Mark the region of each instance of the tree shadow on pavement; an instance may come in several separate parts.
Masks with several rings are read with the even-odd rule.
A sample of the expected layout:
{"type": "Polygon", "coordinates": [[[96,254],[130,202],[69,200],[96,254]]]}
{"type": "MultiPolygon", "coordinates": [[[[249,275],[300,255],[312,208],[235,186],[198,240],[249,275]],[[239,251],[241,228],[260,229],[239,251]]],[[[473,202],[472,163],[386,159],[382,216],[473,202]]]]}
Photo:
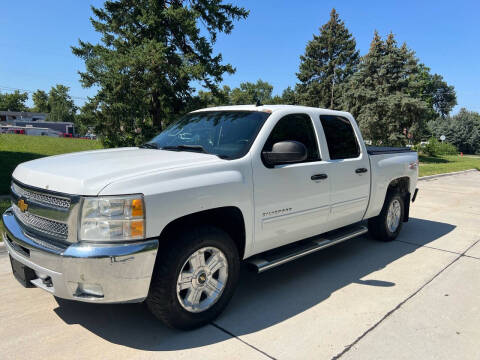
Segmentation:
{"type": "MultiPolygon", "coordinates": [[[[355,283],[367,286],[395,286],[395,283],[381,279],[361,280],[366,276],[381,269],[398,259],[415,251],[418,246],[399,241],[384,243],[375,241],[367,236],[362,236],[323,250],[261,274],[254,273],[243,267],[239,286],[227,310],[214,322],[237,336],[255,332],[274,325],[301,313],[325,300],[334,292],[350,284],[355,283]]],[[[57,299],[59,307],[55,309],[56,314],[68,324],[79,324],[100,337],[113,343],[138,349],[153,351],[159,350],[168,351],[192,348],[225,341],[231,336],[210,325],[192,332],[182,332],[168,329],[153,317],[143,304],[109,305],[86,304],[57,299]]],[[[425,245],[452,231],[456,226],[444,223],[412,218],[407,225],[409,236],[401,235],[398,240],[408,241],[411,236],[415,236],[417,244],[425,245]]]]}

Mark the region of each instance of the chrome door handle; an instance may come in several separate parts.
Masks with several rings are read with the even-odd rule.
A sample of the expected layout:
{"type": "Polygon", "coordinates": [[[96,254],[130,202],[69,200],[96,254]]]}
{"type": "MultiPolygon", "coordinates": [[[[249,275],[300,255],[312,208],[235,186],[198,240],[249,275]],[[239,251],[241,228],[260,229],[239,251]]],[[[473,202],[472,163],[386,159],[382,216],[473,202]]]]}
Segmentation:
{"type": "Polygon", "coordinates": [[[321,180],[329,178],[327,174],[316,174],[311,176],[311,180],[315,181],[316,180],[321,180]]]}
{"type": "Polygon", "coordinates": [[[361,173],[365,173],[369,170],[366,168],[357,168],[355,171],[355,173],[359,174],[361,173]]]}

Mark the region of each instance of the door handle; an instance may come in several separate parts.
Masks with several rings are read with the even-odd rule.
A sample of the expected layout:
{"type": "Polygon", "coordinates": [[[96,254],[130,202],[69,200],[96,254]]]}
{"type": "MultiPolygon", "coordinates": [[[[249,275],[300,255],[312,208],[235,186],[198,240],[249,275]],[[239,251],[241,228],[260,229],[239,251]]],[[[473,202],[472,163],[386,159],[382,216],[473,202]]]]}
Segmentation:
{"type": "Polygon", "coordinates": [[[321,180],[329,178],[327,174],[316,174],[311,176],[311,180],[321,180]]]}
{"type": "Polygon", "coordinates": [[[359,174],[361,173],[365,173],[369,170],[366,168],[357,168],[355,171],[355,173],[359,174]]]}

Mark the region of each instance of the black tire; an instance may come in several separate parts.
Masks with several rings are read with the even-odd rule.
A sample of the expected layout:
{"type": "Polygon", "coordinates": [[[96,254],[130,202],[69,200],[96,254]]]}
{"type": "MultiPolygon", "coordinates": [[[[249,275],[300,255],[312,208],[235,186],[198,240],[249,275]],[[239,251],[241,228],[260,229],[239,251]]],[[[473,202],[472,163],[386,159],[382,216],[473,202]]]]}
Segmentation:
{"type": "Polygon", "coordinates": [[[184,330],[198,328],[212,321],[224,310],[231,298],[237,285],[239,277],[240,261],[237,248],[234,242],[227,233],[220,229],[212,226],[200,226],[188,228],[175,233],[171,238],[167,240],[165,246],[159,250],[146,303],[150,311],[159,319],[169,327],[184,330]],[[209,308],[201,312],[189,312],[181,305],[177,295],[177,279],[185,263],[194,252],[205,247],[214,247],[223,252],[228,263],[228,275],[224,289],[217,301],[209,308]]]}
{"type": "Polygon", "coordinates": [[[377,217],[371,218],[368,221],[368,228],[370,233],[375,239],[386,242],[395,240],[401,230],[403,223],[404,213],[405,209],[404,198],[400,193],[396,192],[388,192],[384,204],[380,213],[377,217]],[[400,221],[396,230],[392,232],[389,228],[387,224],[387,219],[388,211],[393,201],[398,201],[400,204],[400,221]]]}

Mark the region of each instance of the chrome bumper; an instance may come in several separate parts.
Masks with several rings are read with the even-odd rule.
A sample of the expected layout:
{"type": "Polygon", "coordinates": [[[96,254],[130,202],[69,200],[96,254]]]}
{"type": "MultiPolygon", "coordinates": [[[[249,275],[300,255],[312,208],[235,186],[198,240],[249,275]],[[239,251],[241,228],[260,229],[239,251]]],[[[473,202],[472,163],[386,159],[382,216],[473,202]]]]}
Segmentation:
{"type": "Polygon", "coordinates": [[[61,251],[57,249],[46,246],[25,234],[14,215],[12,210],[8,209],[2,217],[6,232],[1,236],[11,257],[35,271],[38,278],[30,282],[60,298],[88,302],[105,303],[141,302],[145,299],[148,293],[158,247],[158,240],[146,240],[141,242],[114,244],[98,244],[76,243],[61,251]]]}

